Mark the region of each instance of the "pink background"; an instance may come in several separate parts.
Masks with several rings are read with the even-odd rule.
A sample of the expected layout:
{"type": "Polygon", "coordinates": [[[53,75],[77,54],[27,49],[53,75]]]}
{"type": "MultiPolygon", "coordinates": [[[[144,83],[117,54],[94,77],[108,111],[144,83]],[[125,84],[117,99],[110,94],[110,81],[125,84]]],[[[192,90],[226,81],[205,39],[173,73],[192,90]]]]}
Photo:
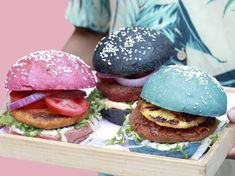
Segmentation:
{"type": "MultiPolygon", "coordinates": [[[[3,82],[10,66],[16,62],[16,60],[29,53],[37,50],[52,49],[61,49],[73,30],[73,26],[64,19],[65,8],[68,0],[47,0],[33,1],[29,0],[15,1],[2,1],[0,3],[0,49],[1,53],[0,64],[0,98],[1,106],[6,94],[3,84],[3,82]]],[[[44,176],[50,175],[63,176],[92,176],[96,175],[95,173],[81,170],[55,166],[20,160],[8,159],[0,157],[0,173],[6,173],[7,176],[23,175],[44,176]]]]}

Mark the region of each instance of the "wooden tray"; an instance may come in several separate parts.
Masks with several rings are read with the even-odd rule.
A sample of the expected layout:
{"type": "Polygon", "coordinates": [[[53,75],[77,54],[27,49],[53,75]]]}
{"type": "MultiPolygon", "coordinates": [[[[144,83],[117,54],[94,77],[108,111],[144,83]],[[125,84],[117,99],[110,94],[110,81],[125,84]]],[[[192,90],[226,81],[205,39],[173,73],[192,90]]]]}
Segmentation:
{"type": "MultiPolygon", "coordinates": [[[[99,148],[83,145],[66,143],[34,138],[4,134],[0,134],[0,156],[34,161],[70,167],[90,170],[100,172],[110,173],[115,175],[138,176],[148,175],[149,176],[160,176],[164,175],[179,176],[211,176],[215,174],[231,149],[233,145],[235,137],[235,124],[231,124],[223,130],[219,138],[205,156],[203,160],[198,161],[165,157],[136,153],[119,151],[119,150],[99,148]]],[[[235,93],[235,89],[231,88],[225,88],[227,93],[235,93]]]]}

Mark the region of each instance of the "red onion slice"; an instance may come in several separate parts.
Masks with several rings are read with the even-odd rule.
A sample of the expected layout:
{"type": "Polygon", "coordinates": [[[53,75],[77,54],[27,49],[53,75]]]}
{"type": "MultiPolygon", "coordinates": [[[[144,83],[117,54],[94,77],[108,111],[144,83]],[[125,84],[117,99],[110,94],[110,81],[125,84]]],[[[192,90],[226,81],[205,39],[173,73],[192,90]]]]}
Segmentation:
{"type": "Polygon", "coordinates": [[[152,71],[147,75],[139,78],[133,79],[126,78],[118,76],[105,74],[98,72],[96,74],[98,78],[111,78],[115,80],[117,80],[115,81],[121,85],[131,87],[142,87],[150,75],[159,69],[160,67],[158,68],[153,71],[152,71]]]}
{"type": "Polygon", "coordinates": [[[148,75],[147,75],[143,77],[135,79],[131,79],[120,77],[115,78],[116,81],[120,84],[124,86],[133,87],[142,87],[147,80],[148,78],[151,74],[150,74],[148,75]]]}
{"type": "Polygon", "coordinates": [[[40,100],[45,98],[46,97],[50,95],[50,93],[46,93],[39,92],[32,94],[26,97],[11,103],[7,105],[7,109],[10,111],[12,111],[20,108],[32,103],[40,100]]]}

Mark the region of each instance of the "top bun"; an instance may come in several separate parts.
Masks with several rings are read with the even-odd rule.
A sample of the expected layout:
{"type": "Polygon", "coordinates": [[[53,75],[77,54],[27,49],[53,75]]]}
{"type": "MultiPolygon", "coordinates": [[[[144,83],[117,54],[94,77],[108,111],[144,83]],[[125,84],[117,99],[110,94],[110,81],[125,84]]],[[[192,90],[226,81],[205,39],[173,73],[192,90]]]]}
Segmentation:
{"type": "Polygon", "coordinates": [[[18,91],[25,90],[73,90],[87,88],[95,86],[95,81],[94,76],[91,71],[88,65],[84,62],[78,57],[61,51],[49,50],[47,51],[37,51],[25,56],[19,60],[18,60],[16,64],[11,67],[7,75],[5,83],[5,87],[10,90],[18,91]]]}
{"type": "Polygon", "coordinates": [[[153,70],[160,66],[168,60],[173,53],[174,49],[173,45],[169,39],[165,36],[154,30],[138,27],[131,27],[129,28],[123,28],[118,31],[114,34],[104,37],[97,45],[93,57],[93,63],[95,70],[101,73],[115,75],[124,77],[139,73],[143,73],[148,71],[153,70]]]}
{"type": "Polygon", "coordinates": [[[187,66],[179,65],[172,65],[170,66],[164,66],[158,71],[151,75],[143,87],[142,92],[140,96],[147,101],[151,103],[166,109],[178,112],[182,112],[190,114],[197,115],[212,117],[219,116],[226,113],[227,105],[227,98],[225,93],[222,87],[216,79],[208,74],[199,70],[199,69],[187,66]]]}

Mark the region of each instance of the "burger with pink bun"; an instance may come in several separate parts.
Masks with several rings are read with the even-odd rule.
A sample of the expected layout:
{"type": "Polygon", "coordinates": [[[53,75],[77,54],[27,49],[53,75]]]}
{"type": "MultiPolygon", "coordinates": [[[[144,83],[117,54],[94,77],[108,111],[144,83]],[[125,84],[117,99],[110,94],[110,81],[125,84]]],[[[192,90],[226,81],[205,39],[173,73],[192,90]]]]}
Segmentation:
{"type": "Polygon", "coordinates": [[[16,62],[16,64],[11,67],[6,77],[5,86],[9,91],[9,100],[6,104],[7,111],[0,116],[0,126],[2,126],[2,130],[8,133],[13,134],[35,137],[67,142],[74,143],[80,142],[88,137],[93,131],[93,125],[97,120],[94,114],[90,114],[90,111],[94,112],[91,105],[91,97],[87,97],[86,91],[95,87],[95,78],[89,66],[82,61],[79,57],[60,51],[50,50],[45,51],[37,51],[25,56],[16,62]]]}

